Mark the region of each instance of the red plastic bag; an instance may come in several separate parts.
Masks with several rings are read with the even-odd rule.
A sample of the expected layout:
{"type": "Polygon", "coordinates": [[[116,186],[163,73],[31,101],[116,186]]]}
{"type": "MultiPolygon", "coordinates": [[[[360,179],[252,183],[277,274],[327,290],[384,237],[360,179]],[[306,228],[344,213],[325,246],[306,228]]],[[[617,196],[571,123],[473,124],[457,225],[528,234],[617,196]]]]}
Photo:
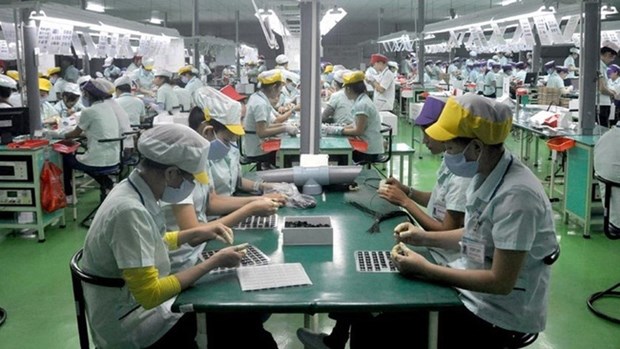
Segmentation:
{"type": "Polygon", "coordinates": [[[41,173],[41,202],[43,210],[49,213],[62,208],[66,207],[66,198],[63,187],[62,179],[61,177],[63,172],[60,168],[48,160],[45,160],[41,173]]]}

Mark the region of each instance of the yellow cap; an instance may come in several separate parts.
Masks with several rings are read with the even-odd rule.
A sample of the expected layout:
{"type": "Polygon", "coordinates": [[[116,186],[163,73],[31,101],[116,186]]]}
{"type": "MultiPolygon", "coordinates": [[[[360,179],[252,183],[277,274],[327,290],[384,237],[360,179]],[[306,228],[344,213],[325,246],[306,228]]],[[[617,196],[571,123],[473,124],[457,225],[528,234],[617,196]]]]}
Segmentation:
{"type": "Polygon", "coordinates": [[[19,79],[19,72],[16,70],[8,70],[5,74],[14,80],[18,81],[19,79]]]}
{"type": "Polygon", "coordinates": [[[182,67],[178,70],[178,74],[180,75],[182,74],[191,72],[193,67],[192,65],[187,65],[183,67],[182,67]]]}
{"type": "Polygon", "coordinates": [[[39,90],[48,92],[51,90],[52,86],[51,82],[48,80],[43,78],[39,78],[39,90]]]}
{"type": "Polygon", "coordinates": [[[273,84],[277,82],[285,82],[284,77],[282,73],[279,69],[273,69],[271,70],[265,71],[259,74],[258,76],[258,80],[261,84],[266,85],[273,84]]]}
{"type": "Polygon", "coordinates": [[[59,67],[51,67],[53,68],[48,68],[47,72],[47,76],[50,76],[54,74],[59,74],[61,72],[61,68],[59,67]]]}
{"type": "Polygon", "coordinates": [[[364,81],[365,77],[365,76],[364,72],[360,71],[353,71],[348,73],[343,76],[343,86],[344,86],[359,82],[364,81]]]}
{"type": "Polygon", "coordinates": [[[468,93],[462,96],[449,98],[437,122],[430,126],[425,131],[428,136],[438,141],[447,141],[459,137],[480,139],[485,144],[490,145],[503,143],[507,137],[511,129],[512,123],[512,113],[510,108],[506,105],[495,101],[495,100],[471,93],[468,93]]]}
{"type": "Polygon", "coordinates": [[[324,73],[331,73],[333,70],[333,65],[327,65],[326,67],[325,65],[324,73]]]}

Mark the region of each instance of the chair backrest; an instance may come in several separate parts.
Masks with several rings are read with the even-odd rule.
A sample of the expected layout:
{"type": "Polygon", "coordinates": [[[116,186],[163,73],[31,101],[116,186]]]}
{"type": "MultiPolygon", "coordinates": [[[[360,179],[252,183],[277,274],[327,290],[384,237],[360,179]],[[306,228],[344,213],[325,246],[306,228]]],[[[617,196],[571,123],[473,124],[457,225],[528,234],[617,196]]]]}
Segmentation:
{"type": "Polygon", "coordinates": [[[381,123],[382,128],[380,132],[383,136],[388,138],[388,153],[386,158],[383,158],[381,162],[387,163],[391,158],[392,157],[393,139],[393,131],[392,126],[386,123],[381,123]]]}
{"type": "Polygon", "coordinates": [[[86,272],[78,265],[82,257],[83,250],[81,249],[75,253],[71,259],[70,264],[71,275],[73,292],[76,312],[76,316],[80,343],[80,348],[85,349],[89,348],[88,330],[87,326],[85,298],[84,297],[82,283],[83,282],[100,286],[118,288],[123,287],[125,283],[123,279],[99,277],[86,272]]]}
{"type": "Polygon", "coordinates": [[[620,229],[612,225],[610,221],[610,208],[612,192],[613,187],[620,188],[620,183],[612,181],[595,174],[595,178],[601,183],[605,185],[604,207],[604,226],[603,228],[606,236],[610,239],[615,240],[620,239],[620,229]]]}

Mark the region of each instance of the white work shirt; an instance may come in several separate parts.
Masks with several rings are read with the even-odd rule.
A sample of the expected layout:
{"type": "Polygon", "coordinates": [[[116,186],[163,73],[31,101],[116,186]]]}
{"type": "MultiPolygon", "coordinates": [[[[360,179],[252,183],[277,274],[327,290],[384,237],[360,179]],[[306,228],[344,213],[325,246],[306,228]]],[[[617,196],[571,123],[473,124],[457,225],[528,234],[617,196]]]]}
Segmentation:
{"type": "Polygon", "coordinates": [[[133,63],[133,62],[126,68],[125,73],[127,74],[131,73],[140,68],[140,67],[133,63]]]}
{"type": "MultiPolygon", "coordinates": [[[[375,79],[375,81],[378,74],[376,70],[371,66],[367,68],[365,72],[365,77],[368,78],[375,79]]],[[[368,83],[365,78],[364,82],[366,86],[367,91],[371,92],[375,90],[374,89],[373,85],[368,83]]]]}
{"type": "Polygon", "coordinates": [[[384,154],[383,138],[380,132],[381,130],[381,124],[379,112],[374,104],[370,99],[366,93],[361,93],[353,103],[351,113],[356,123],[358,117],[367,117],[366,127],[363,132],[363,133],[358,137],[367,142],[368,147],[366,154],[384,154]]]}
{"type": "Polygon", "coordinates": [[[62,77],[58,77],[56,81],[52,86],[52,87],[49,92],[48,101],[51,102],[56,102],[60,100],[62,100],[62,93],[64,90],[65,86],[67,82],[62,77]],[[57,95],[59,96],[61,97],[57,97],[57,95]]]}
{"type": "MultiPolygon", "coordinates": [[[[616,126],[611,126],[610,130],[603,134],[597,142],[594,148],[594,169],[597,174],[606,179],[616,182],[620,182],[620,152],[617,151],[620,149],[620,127],[616,126]]],[[[620,228],[620,188],[615,187],[612,192],[610,206],[609,210],[610,214],[610,222],[615,226],[620,228]]],[[[601,197],[604,198],[606,186],[601,183],[600,187],[601,193],[601,197]]]]}
{"type": "Polygon", "coordinates": [[[542,261],[557,248],[552,208],[548,198],[538,178],[514,156],[506,150],[497,165],[487,177],[476,175],[468,188],[464,232],[461,242],[462,253],[461,258],[450,264],[454,269],[487,270],[492,268],[494,250],[526,251],[526,256],[512,292],[507,295],[497,295],[460,289],[460,298],[468,309],[482,319],[504,329],[526,333],[537,333],[544,330],[546,321],[550,272],[551,267],[542,261]]]}
{"type": "MultiPolygon", "coordinates": [[[[174,250],[169,250],[168,254],[170,261],[170,273],[174,274],[196,265],[203,260],[201,253],[207,245],[206,241],[196,246],[192,246],[188,244],[183,244],[174,250]]],[[[207,218],[206,209],[208,205],[209,194],[211,190],[211,184],[206,185],[197,182],[191,195],[175,205],[193,205],[198,222],[203,223],[208,222],[207,218]]],[[[166,222],[166,231],[176,231],[180,228],[172,211],[172,204],[160,201],[160,205],[166,222]]]]}
{"type": "Polygon", "coordinates": [[[491,95],[495,93],[496,93],[496,73],[491,70],[490,70],[485,74],[484,78],[483,91],[483,95],[491,95]]]}
{"type": "Polygon", "coordinates": [[[140,88],[148,90],[151,90],[153,86],[154,74],[152,71],[148,71],[142,68],[141,68],[134,70],[132,73],[132,80],[136,81],[136,82],[140,88]]]}
{"type": "Polygon", "coordinates": [[[526,77],[527,71],[524,69],[520,70],[516,70],[516,73],[515,71],[514,76],[515,80],[520,80],[518,81],[524,82],[526,77]]]}
{"type": "Polygon", "coordinates": [[[191,110],[191,106],[192,102],[191,101],[191,97],[192,95],[190,91],[184,88],[178,86],[174,86],[173,88],[173,92],[174,92],[177,98],[182,111],[184,111],[188,112],[191,110]]]}
{"type": "Polygon", "coordinates": [[[45,101],[40,104],[41,112],[41,119],[42,123],[53,117],[60,117],[59,113],[50,102],[45,101]]]}
{"type": "Polygon", "coordinates": [[[208,167],[210,174],[210,184],[218,195],[225,196],[232,196],[241,183],[241,176],[240,153],[238,148],[231,146],[231,148],[225,157],[219,160],[208,160],[208,167]]]}
{"type": "Polygon", "coordinates": [[[115,65],[111,65],[111,66],[105,68],[103,74],[105,78],[112,81],[116,78],[120,77],[122,73],[121,69],[115,65]]]}
{"type": "Polygon", "coordinates": [[[608,79],[608,87],[616,93],[620,93],[620,78],[616,78],[616,80],[608,79]]]}
{"type": "MultiPolygon", "coordinates": [[[[127,179],[115,186],[98,210],[86,237],[81,265],[86,272],[102,277],[121,278],[123,269],[150,267],[157,268],[160,278],[170,274],[170,265],[167,248],[162,237],[165,230],[165,223],[159,206],[150,188],[135,169],[127,179]]],[[[169,331],[183,314],[172,313],[170,307],[175,297],[152,309],[146,310],[137,303],[126,285],[121,288],[100,287],[84,283],[84,294],[88,308],[87,314],[93,341],[96,346],[102,348],[139,348],[151,345],[169,331]]]]}
{"type": "Polygon", "coordinates": [[[377,108],[378,111],[392,111],[394,107],[395,91],[395,78],[393,73],[386,67],[382,72],[375,76],[375,80],[386,90],[384,92],[380,92],[376,89],[373,95],[373,102],[377,108]]]}
{"type": "MultiPolygon", "coordinates": [[[[435,186],[432,191],[427,207],[427,212],[431,217],[440,222],[444,221],[447,210],[464,213],[466,204],[466,193],[471,180],[470,178],[460,177],[455,175],[450,171],[442,160],[440,167],[437,172],[437,181],[435,186]]],[[[438,263],[445,265],[455,260],[460,257],[460,252],[438,248],[431,248],[430,253],[438,263]]]]}
{"type": "MultiPolygon", "coordinates": [[[[103,103],[110,105],[118,122],[119,128],[119,135],[116,137],[122,137],[124,133],[131,132],[132,129],[128,114],[125,111],[118,103],[115,99],[111,98],[106,99],[103,103]]],[[[124,148],[134,148],[133,139],[133,135],[129,135],[125,137],[124,144],[124,148]]]]}
{"type": "Polygon", "coordinates": [[[146,110],[143,101],[137,97],[134,96],[130,93],[123,93],[118,97],[116,99],[117,103],[120,105],[127,114],[129,119],[130,125],[139,125],[141,121],[146,115],[146,110]]]}
{"type": "Polygon", "coordinates": [[[204,84],[198,77],[194,76],[188,81],[184,88],[189,92],[190,96],[193,96],[194,92],[199,88],[204,86],[204,84]]]}
{"type": "MultiPolygon", "coordinates": [[[[65,101],[61,99],[59,102],[54,105],[54,107],[62,118],[66,118],[70,115],[68,115],[68,110],[69,110],[64,102],[65,101]]],[[[78,101],[71,109],[75,112],[78,112],[82,111],[85,107],[81,104],[79,100],[78,101]]]]}
{"type": "MultiPolygon", "coordinates": [[[[610,106],[611,104],[611,97],[602,93],[598,90],[598,105],[603,106],[610,106]]],[[[604,75],[606,74],[607,66],[601,59],[600,64],[600,68],[599,72],[604,75]]],[[[604,79],[606,86],[607,84],[607,79],[604,79]]]]}
{"type": "Polygon", "coordinates": [[[273,109],[267,97],[262,91],[258,91],[250,96],[246,108],[246,115],[244,119],[244,128],[246,132],[243,142],[243,151],[246,156],[259,156],[265,154],[261,147],[262,140],[256,133],[256,123],[264,121],[267,127],[272,123],[271,116],[273,109]]]}
{"type": "Polygon", "coordinates": [[[348,99],[342,88],[331,95],[327,105],[334,110],[332,118],[334,119],[334,123],[344,125],[348,125],[354,122],[353,116],[351,112],[352,108],[352,101],[348,99]]]}
{"type": "Polygon", "coordinates": [[[546,87],[551,88],[556,88],[563,89],[564,87],[564,82],[557,72],[554,71],[553,73],[548,76],[546,87]]]}
{"type": "Polygon", "coordinates": [[[103,102],[95,102],[92,106],[84,109],[81,113],[78,123],[78,125],[87,137],[87,151],[83,154],[78,154],[76,157],[80,162],[86,165],[100,167],[114,166],[119,163],[119,142],[113,142],[101,143],[97,140],[104,139],[115,138],[119,137],[121,130],[113,109],[110,104],[103,102]]]}
{"type": "Polygon", "coordinates": [[[157,104],[163,104],[163,110],[167,111],[171,111],[179,106],[179,101],[171,86],[167,83],[163,83],[159,88],[158,87],[156,100],[157,104]]]}
{"type": "Polygon", "coordinates": [[[572,67],[576,67],[575,62],[575,61],[572,55],[569,55],[564,61],[563,66],[569,68],[569,72],[567,76],[567,78],[574,78],[575,76],[574,71],[571,71],[570,68],[572,67]]]}

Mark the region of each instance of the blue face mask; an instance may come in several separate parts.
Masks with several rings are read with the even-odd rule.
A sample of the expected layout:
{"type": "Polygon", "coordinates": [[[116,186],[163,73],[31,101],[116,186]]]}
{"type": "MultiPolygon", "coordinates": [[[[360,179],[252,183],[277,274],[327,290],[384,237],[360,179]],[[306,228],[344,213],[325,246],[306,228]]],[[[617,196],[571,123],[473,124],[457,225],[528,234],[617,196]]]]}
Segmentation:
{"type": "Polygon", "coordinates": [[[225,144],[224,142],[215,136],[215,140],[210,143],[209,151],[208,156],[208,160],[214,161],[223,159],[228,153],[230,149],[230,146],[225,144]]]}
{"type": "Polygon", "coordinates": [[[90,107],[91,104],[89,99],[87,97],[83,96],[82,96],[80,100],[83,106],[86,107],[90,107]]]}
{"type": "Polygon", "coordinates": [[[180,202],[189,196],[192,192],[196,184],[192,180],[191,182],[185,179],[184,178],[179,188],[174,188],[167,185],[164,190],[161,200],[165,202],[174,204],[180,202]]]}
{"type": "Polygon", "coordinates": [[[478,159],[471,161],[467,161],[464,154],[467,149],[471,143],[471,141],[461,153],[455,154],[444,153],[444,160],[447,167],[451,172],[458,176],[462,177],[471,178],[475,176],[478,171],[479,165],[478,159]]]}

